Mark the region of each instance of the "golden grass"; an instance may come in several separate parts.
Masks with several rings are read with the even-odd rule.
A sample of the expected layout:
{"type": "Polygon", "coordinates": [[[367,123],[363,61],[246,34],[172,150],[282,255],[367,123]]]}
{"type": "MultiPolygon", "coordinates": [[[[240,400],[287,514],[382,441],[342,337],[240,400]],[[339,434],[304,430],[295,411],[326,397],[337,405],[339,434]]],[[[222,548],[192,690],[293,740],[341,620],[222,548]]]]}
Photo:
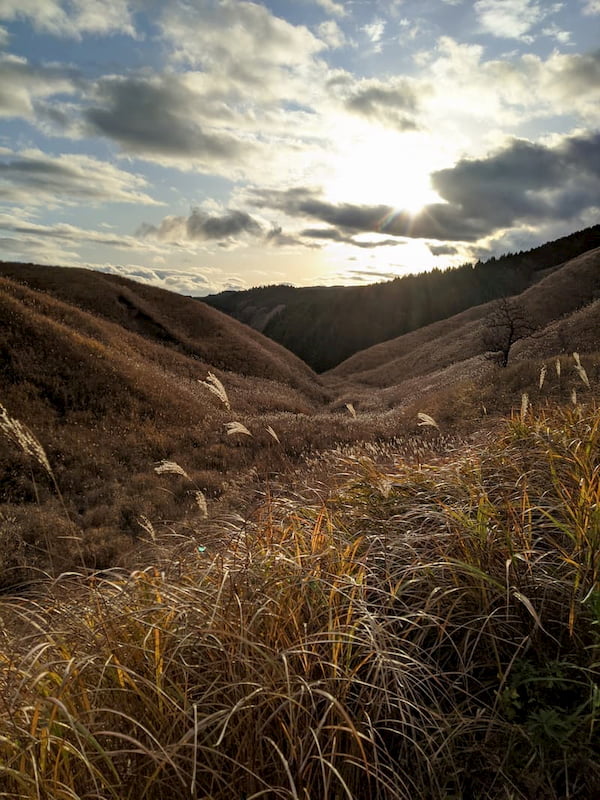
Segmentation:
{"type": "Polygon", "coordinates": [[[333,459],[329,485],[269,488],[250,517],[208,520],[194,533],[148,542],[149,567],[84,579],[73,575],[39,585],[37,593],[0,603],[3,634],[0,644],[0,788],[6,798],[105,798],[158,800],[164,798],[389,798],[590,799],[599,783],[600,537],[600,413],[594,405],[520,412],[478,445],[416,467],[401,461],[385,470],[364,456],[333,459]]]}

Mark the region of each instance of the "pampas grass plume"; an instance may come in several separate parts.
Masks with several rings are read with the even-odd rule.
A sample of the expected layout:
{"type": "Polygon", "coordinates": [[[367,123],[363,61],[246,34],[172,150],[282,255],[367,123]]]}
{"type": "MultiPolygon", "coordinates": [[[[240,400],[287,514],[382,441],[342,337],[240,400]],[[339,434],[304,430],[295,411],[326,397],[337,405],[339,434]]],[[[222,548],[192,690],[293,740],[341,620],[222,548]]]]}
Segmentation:
{"type": "Polygon", "coordinates": [[[184,477],[188,480],[191,480],[189,476],[186,472],[180,465],[173,461],[163,460],[154,467],[154,471],[158,474],[176,474],[180,475],[184,477]]]}
{"type": "Polygon", "coordinates": [[[587,388],[590,388],[590,383],[585,369],[581,363],[579,354],[575,351],[573,354],[574,361],[575,359],[576,370],[583,383],[585,384],[587,388]]]}
{"type": "Polygon", "coordinates": [[[273,428],[269,425],[270,426],[266,426],[266,430],[273,439],[279,444],[281,444],[280,440],[277,434],[273,428]]]}
{"type": "Polygon", "coordinates": [[[44,448],[30,430],[18,420],[10,416],[4,406],[0,403],[0,431],[26,454],[35,459],[46,471],[51,476],[53,476],[52,470],[44,448]]]}
{"type": "Polygon", "coordinates": [[[418,423],[419,426],[427,426],[434,427],[439,430],[439,426],[437,422],[429,415],[420,411],[417,416],[420,421],[418,423]]]}
{"type": "Polygon", "coordinates": [[[194,493],[194,497],[199,509],[204,517],[208,517],[208,507],[206,498],[204,494],[201,490],[196,490],[194,493]]]}
{"type": "Polygon", "coordinates": [[[521,410],[520,414],[522,419],[524,419],[526,415],[529,408],[529,398],[528,394],[524,391],[521,398],[521,410]]]}
{"type": "Polygon", "coordinates": [[[252,434],[248,428],[241,423],[236,421],[225,423],[226,430],[228,435],[232,435],[237,433],[249,436],[252,436],[252,434]]]}
{"type": "Polygon", "coordinates": [[[230,402],[226,391],[221,381],[211,372],[209,372],[206,381],[199,380],[199,383],[204,386],[217,397],[218,397],[228,410],[231,410],[230,402]]]}

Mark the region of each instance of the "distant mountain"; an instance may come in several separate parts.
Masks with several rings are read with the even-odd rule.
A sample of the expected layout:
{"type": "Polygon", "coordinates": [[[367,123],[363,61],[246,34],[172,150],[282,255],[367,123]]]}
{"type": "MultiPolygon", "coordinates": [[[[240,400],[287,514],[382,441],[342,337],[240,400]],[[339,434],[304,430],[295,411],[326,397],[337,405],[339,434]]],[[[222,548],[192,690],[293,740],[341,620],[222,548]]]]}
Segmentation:
{"type": "Polygon", "coordinates": [[[600,224],[534,249],[444,271],[438,270],[404,277],[388,282],[358,287],[310,287],[270,286],[235,292],[226,292],[206,297],[203,301],[260,331],[292,351],[319,373],[330,369],[361,350],[420,328],[501,296],[517,294],[540,279],[549,270],[600,244],[600,224]]]}

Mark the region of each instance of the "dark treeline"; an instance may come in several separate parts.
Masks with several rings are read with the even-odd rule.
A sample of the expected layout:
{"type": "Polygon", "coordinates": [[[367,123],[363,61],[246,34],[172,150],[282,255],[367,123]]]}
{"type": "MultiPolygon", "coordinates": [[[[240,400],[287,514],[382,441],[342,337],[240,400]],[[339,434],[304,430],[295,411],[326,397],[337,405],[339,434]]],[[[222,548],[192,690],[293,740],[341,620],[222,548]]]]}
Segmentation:
{"type": "Polygon", "coordinates": [[[224,292],[204,299],[209,304],[255,327],[299,356],[315,370],[321,372],[331,368],[358,351],[502,296],[518,294],[540,278],[541,272],[600,245],[600,224],[536,248],[446,270],[435,269],[429,272],[409,275],[388,282],[359,287],[318,287],[296,288],[285,285],[260,287],[240,292],[224,292]]]}

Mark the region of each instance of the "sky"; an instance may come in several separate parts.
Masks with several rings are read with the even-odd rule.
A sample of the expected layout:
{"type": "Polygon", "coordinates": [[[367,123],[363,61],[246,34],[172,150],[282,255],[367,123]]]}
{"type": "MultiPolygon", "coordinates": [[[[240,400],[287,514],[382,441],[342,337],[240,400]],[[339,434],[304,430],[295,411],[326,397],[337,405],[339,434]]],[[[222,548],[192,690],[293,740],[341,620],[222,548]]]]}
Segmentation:
{"type": "Polygon", "coordinates": [[[529,248],[600,221],[600,0],[263,0],[0,0],[0,259],[95,268],[195,296],[265,284],[338,285],[370,283],[436,267],[442,268],[529,248]]]}

